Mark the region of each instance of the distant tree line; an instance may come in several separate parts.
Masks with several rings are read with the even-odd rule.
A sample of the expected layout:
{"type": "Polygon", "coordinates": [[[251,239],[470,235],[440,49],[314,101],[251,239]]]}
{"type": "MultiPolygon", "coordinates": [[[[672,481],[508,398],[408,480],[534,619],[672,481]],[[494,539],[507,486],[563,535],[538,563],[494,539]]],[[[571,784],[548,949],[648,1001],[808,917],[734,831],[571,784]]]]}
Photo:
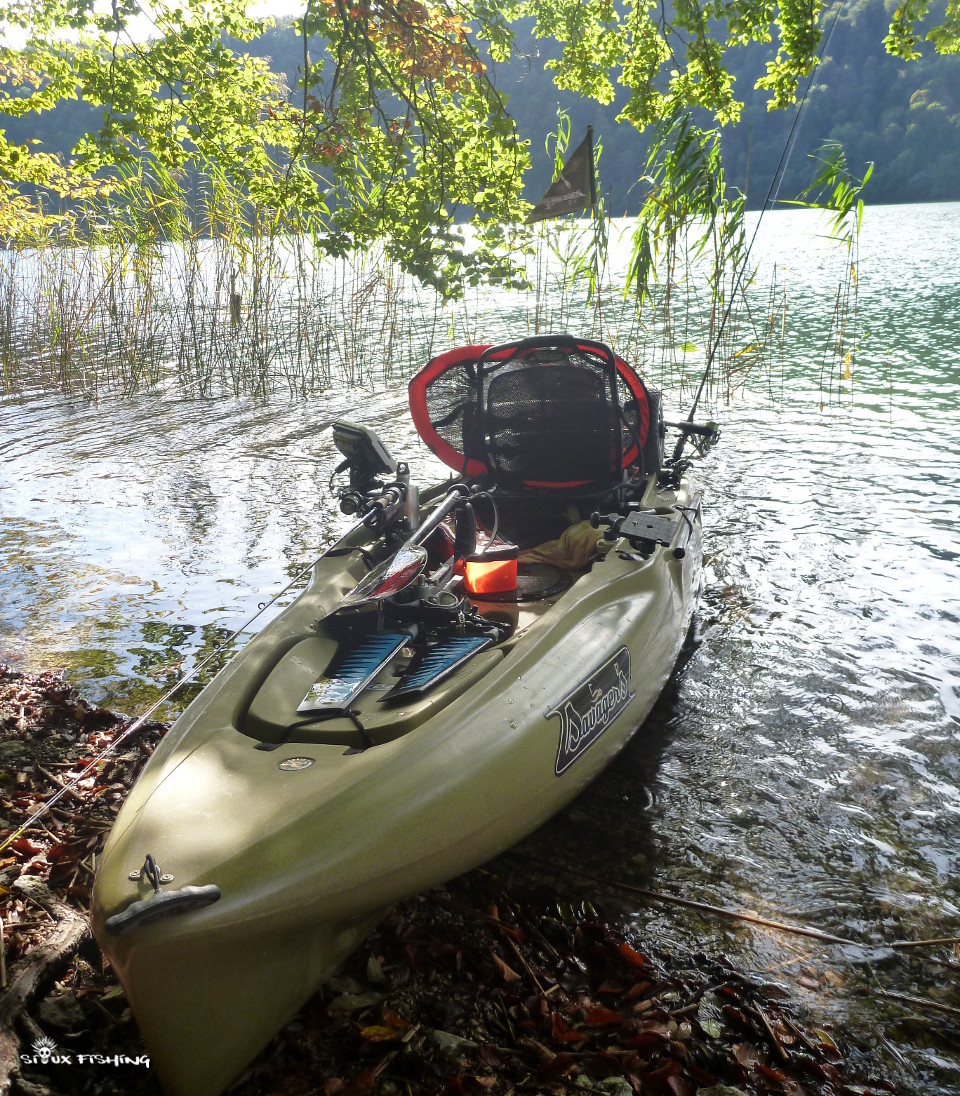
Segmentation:
{"type": "MultiPolygon", "coordinates": [[[[827,139],[841,143],[852,171],[861,175],[870,161],[876,165],[864,198],[869,203],[960,201],[960,56],[935,54],[928,44],[920,59],[909,63],[886,52],[883,42],[893,4],[884,0],[857,0],[825,13],[826,47],[812,84],[790,153],[787,169],[774,197],[789,200],[799,194],[812,175],[811,156],[827,139]]],[[[559,56],[560,46],[552,40],[536,39],[521,26],[511,60],[490,64],[491,74],[522,136],[530,142],[532,164],[524,196],[533,202],[550,183],[553,159],[544,146],[562,108],[571,118],[574,143],[591,123],[602,148],[599,170],[602,193],[613,215],[636,212],[642,202],[642,172],[647,150],[647,138],[632,126],[616,122],[628,95],[622,90],[609,106],[557,89],[544,63],[559,56]]],[[[723,130],[722,140],[727,184],[746,193],[748,207],[760,207],[775,175],[793,120],[793,111],[768,111],[766,96],[751,90],[773,54],[773,47],[754,42],[732,57],[730,67],[736,93],[745,100],[740,122],[723,130]]],[[[53,113],[0,120],[11,142],[39,141],[45,150],[66,155],[87,132],[101,125],[101,113],[78,100],[64,100],[53,113]]],[[[303,43],[291,25],[280,25],[243,47],[251,54],[265,58],[295,88],[303,67],[303,43]]]]}

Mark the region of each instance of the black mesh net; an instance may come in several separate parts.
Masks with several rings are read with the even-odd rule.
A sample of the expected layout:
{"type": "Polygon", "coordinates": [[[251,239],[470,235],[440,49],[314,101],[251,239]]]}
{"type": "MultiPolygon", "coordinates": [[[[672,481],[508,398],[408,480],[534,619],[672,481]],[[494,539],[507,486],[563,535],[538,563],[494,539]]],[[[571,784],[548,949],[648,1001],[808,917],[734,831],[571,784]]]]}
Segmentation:
{"type": "Polygon", "coordinates": [[[454,368],[448,369],[429,384],[426,390],[426,404],[431,423],[437,434],[457,451],[467,457],[474,456],[481,457],[479,440],[477,436],[475,405],[477,398],[475,365],[467,363],[454,368]]]}
{"type": "Polygon", "coordinates": [[[521,480],[525,482],[610,484],[619,478],[622,458],[616,395],[612,390],[611,370],[586,354],[551,351],[493,365],[484,380],[485,394],[483,425],[487,451],[497,477],[502,481],[521,480]]]}
{"type": "Polygon", "coordinates": [[[636,402],[627,384],[607,360],[585,348],[565,346],[522,350],[509,360],[466,361],[444,371],[427,385],[425,392],[426,409],[433,429],[456,453],[484,462],[500,482],[609,485],[620,479],[623,456],[637,438],[639,423],[636,402]],[[482,385],[478,384],[478,367],[484,372],[482,385]]]}

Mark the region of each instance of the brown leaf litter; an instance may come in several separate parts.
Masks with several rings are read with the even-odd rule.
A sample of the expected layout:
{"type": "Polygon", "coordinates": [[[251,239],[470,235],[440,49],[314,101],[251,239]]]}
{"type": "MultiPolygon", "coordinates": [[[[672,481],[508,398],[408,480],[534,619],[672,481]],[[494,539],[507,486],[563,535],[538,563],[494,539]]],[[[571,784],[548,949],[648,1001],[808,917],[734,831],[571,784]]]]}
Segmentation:
{"type": "MultiPolygon", "coordinates": [[[[479,869],[395,907],[332,981],[276,1037],[231,1090],[232,1096],[469,1096],[543,1093],[552,1096],[733,1096],[744,1094],[855,1096],[893,1091],[883,1081],[860,1081],[845,1059],[840,1035],[798,1017],[784,1000],[735,971],[722,957],[670,957],[623,933],[588,904],[577,910],[530,885],[508,884],[487,869],[479,869]]],[[[159,1091],[119,984],[89,936],[86,920],[96,863],[116,812],[165,729],[155,722],[144,727],[0,853],[0,983],[0,1038],[12,1058],[32,1057],[41,1037],[55,1044],[47,1065],[11,1060],[0,1075],[0,1091],[29,1094],[154,1094],[159,1091]],[[82,1056],[84,1068],[57,1066],[56,1055],[82,1056]]],[[[31,677],[0,666],[0,842],[5,840],[128,726],[123,717],[84,702],[58,674],[31,677]]]]}

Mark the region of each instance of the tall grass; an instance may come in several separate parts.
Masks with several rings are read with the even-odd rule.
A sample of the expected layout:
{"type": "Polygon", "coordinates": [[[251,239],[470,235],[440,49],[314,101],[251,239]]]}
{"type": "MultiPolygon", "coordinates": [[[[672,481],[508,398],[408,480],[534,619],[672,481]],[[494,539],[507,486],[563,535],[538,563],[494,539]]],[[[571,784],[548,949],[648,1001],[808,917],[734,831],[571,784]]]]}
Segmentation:
{"type": "Polygon", "coordinates": [[[498,341],[537,333],[564,332],[604,339],[654,381],[682,393],[697,385],[710,347],[716,342],[713,394],[726,397],[770,356],[782,327],[773,289],[766,300],[731,284],[711,293],[703,264],[723,259],[685,253],[681,240],[670,250],[642,300],[629,291],[624,249],[612,240],[598,286],[584,275],[595,239],[592,225],[543,225],[524,256],[529,289],[474,288],[461,301],[445,301],[398,270],[383,252],[333,259],[317,251],[308,237],[274,234],[267,223],[241,238],[186,231],[177,244],[157,244],[117,231],[95,247],[54,242],[41,249],[0,252],[0,357],[6,392],[39,386],[93,399],[144,391],[193,397],[233,395],[306,397],[334,385],[363,385],[403,380],[434,354],[457,343],[498,341]],[[719,319],[729,303],[725,294],[736,295],[720,332],[719,319]]]}

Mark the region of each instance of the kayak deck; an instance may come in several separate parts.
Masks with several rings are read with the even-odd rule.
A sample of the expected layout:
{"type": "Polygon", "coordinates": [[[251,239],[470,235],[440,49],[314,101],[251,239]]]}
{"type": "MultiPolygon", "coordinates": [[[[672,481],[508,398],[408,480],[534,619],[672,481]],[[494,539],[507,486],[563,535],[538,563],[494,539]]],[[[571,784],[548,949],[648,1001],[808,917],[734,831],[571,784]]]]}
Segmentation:
{"type": "MultiPolygon", "coordinates": [[[[108,840],[94,887],[93,932],[116,969],[166,1089],[182,1096],[211,1096],[222,1089],[326,978],[390,904],[483,862],[527,835],[576,797],[613,759],[646,718],[672,671],[690,623],[701,581],[701,515],[685,464],[665,468],[640,453],[636,414],[624,446],[594,445],[615,486],[599,491],[590,523],[566,512],[587,469],[572,465],[563,482],[528,484],[524,476],[500,497],[494,484],[468,486],[458,477],[420,493],[401,464],[361,428],[338,423],[352,481],[340,494],[361,520],[317,561],[308,588],[244,647],[184,711],[133,787],[108,840]],[[472,586],[466,566],[485,562],[478,531],[503,559],[523,548],[514,591],[472,586]],[[552,567],[549,538],[576,529],[577,551],[552,567]],[[482,510],[497,495],[493,523],[482,510]]],[[[620,366],[610,357],[607,388],[614,409],[620,366]]],[[[512,377],[500,352],[487,357],[492,371],[512,377]]],[[[583,360],[560,373],[574,381],[590,363],[583,360]]],[[[619,439],[620,417],[597,418],[619,439]]],[[[541,369],[536,339],[526,368],[541,369]]],[[[513,459],[513,450],[499,447],[494,463],[513,459]]],[[[592,348],[578,342],[570,352],[582,359],[592,348]]]]}
{"type": "MultiPolygon", "coordinates": [[[[441,679],[424,680],[422,690],[411,689],[411,672],[423,671],[409,636],[405,645],[402,640],[364,681],[363,688],[343,702],[320,710],[303,710],[302,699],[320,681],[325,681],[338,656],[338,642],[328,634],[316,634],[302,638],[270,670],[238,724],[239,730],[266,745],[278,746],[290,742],[336,744],[361,749],[399,738],[425,721],[486,675],[513,648],[535,621],[549,611],[566,592],[566,587],[548,598],[506,606],[500,602],[475,602],[481,613],[501,619],[512,618],[512,635],[493,649],[479,650],[441,679]]],[[[456,639],[438,642],[434,656],[438,662],[443,658],[443,648],[455,646],[456,639]]]]}

